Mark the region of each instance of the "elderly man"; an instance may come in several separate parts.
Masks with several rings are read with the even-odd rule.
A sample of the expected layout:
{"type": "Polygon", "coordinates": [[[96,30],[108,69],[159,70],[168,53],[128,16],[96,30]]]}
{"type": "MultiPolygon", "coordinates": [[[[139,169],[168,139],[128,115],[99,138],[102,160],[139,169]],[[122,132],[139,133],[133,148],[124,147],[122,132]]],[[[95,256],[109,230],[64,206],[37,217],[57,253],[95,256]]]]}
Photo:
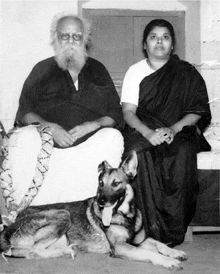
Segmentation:
{"type": "Polygon", "coordinates": [[[67,16],[56,17],[53,22],[51,28],[51,43],[55,52],[55,56],[39,62],[33,69],[24,84],[19,103],[19,108],[16,117],[16,122],[20,125],[26,125],[37,122],[43,125],[49,125],[55,142],[55,146],[63,148],[76,145],[85,140],[101,128],[106,127],[122,126],[123,122],[121,108],[119,98],[109,74],[104,66],[98,61],[88,57],[88,50],[90,46],[90,25],[85,21],[74,15],[65,15],[67,16]]]}
{"type": "Polygon", "coordinates": [[[123,137],[118,129],[123,126],[123,117],[119,97],[109,74],[104,65],[88,56],[89,49],[91,45],[90,32],[90,25],[84,20],[74,15],[63,15],[54,18],[51,28],[51,43],[55,52],[55,56],[39,62],[33,69],[24,84],[21,94],[16,119],[17,126],[12,133],[8,142],[8,154],[4,162],[4,168],[1,176],[4,182],[3,196],[10,204],[12,200],[21,210],[30,204],[35,205],[60,202],[65,202],[82,199],[95,195],[98,181],[98,165],[105,160],[113,166],[117,167],[120,163],[124,147],[123,137]],[[53,141],[55,148],[47,141],[48,134],[42,134],[41,129],[48,131],[48,127],[43,126],[49,126],[53,141]],[[29,124],[39,124],[44,127],[33,126],[29,124]],[[28,197],[27,201],[22,201],[23,197],[28,197]],[[11,192],[7,191],[10,186],[11,192]]]}

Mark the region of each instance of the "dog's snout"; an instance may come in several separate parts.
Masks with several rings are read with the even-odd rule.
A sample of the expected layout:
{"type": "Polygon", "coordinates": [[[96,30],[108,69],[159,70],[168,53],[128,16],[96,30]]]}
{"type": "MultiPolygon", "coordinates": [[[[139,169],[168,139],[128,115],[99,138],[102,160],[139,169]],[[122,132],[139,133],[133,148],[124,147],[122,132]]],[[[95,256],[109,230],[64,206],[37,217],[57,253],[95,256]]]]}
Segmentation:
{"type": "Polygon", "coordinates": [[[98,204],[101,206],[107,205],[106,204],[108,201],[107,197],[105,195],[101,195],[102,196],[99,196],[98,200],[98,204]]]}

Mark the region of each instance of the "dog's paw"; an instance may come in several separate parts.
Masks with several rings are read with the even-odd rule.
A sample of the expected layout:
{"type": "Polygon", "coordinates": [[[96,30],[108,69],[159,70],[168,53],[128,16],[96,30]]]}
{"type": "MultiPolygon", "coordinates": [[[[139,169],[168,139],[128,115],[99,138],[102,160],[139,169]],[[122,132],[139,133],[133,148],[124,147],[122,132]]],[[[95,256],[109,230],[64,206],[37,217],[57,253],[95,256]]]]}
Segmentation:
{"type": "Polygon", "coordinates": [[[172,258],[167,257],[164,261],[163,264],[164,267],[170,270],[179,270],[183,269],[183,268],[179,260],[172,258]]]}
{"type": "Polygon", "coordinates": [[[80,252],[81,253],[87,253],[89,252],[88,248],[88,244],[86,244],[82,241],[80,240],[76,240],[78,241],[73,241],[75,242],[69,245],[69,246],[75,253],[76,254],[80,252]]]}
{"type": "Polygon", "coordinates": [[[41,259],[41,255],[40,257],[39,254],[38,254],[33,251],[32,251],[26,254],[26,256],[27,259],[41,259]]]}
{"type": "Polygon", "coordinates": [[[71,259],[74,259],[76,255],[78,252],[78,251],[75,245],[74,244],[70,244],[65,250],[65,254],[63,255],[69,255],[73,258],[71,259]]]}
{"type": "Polygon", "coordinates": [[[184,261],[188,259],[188,256],[184,251],[173,249],[171,251],[170,257],[174,258],[180,261],[184,261]]]}

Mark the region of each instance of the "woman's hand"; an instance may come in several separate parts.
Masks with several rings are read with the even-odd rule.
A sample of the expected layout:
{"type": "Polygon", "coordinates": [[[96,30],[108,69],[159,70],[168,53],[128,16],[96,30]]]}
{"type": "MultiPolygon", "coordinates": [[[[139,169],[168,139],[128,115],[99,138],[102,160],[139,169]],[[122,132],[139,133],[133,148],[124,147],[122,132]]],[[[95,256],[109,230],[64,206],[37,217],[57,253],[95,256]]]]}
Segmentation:
{"type": "Polygon", "coordinates": [[[172,142],[176,133],[171,127],[169,128],[165,127],[163,128],[159,128],[154,131],[157,133],[158,137],[162,139],[167,142],[167,144],[173,143],[172,142]]]}
{"type": "Polygon", "coordinates": [[[175,132],[172,128],[159,128],[154,131],[155,130],[150,130],[148,129],[143,135],[151,144],[155,146],[158,145],[162,144],[164,142],[168,143],[166,144],[171,144],[173,140],[176,133],[175,132]]]}
{"type": "Polygon", "coordinates": [[[141,134],[154,146],[156,146],[162,144],[165,140],[164,136],[162,136],[155,131],[150,129],[147,129],[146,131],[141,134]]]}

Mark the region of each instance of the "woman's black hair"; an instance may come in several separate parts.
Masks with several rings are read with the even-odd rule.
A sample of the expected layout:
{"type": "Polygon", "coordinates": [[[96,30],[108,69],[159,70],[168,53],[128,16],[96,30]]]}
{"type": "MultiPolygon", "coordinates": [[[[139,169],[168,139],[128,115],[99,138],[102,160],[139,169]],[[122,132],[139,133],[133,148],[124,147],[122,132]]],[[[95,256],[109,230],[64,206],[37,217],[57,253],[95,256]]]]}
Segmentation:
{"type": "MultiPolygon", "coordinates": [[[[151,31],[156,27],[166,27],[169,31],[172,39],[172,43],[173,49],[171,52],[171,54],[172,54],[175,48],[175,46],[176,42],[174,29],[172,25],[167,21],[163,19],[155,19],[151,21],[146,25],[146,26],[143,33],[143,37],[142,44],[144,48],[144,43],[145,43],[148,36],[151,31]]],[[[144,52],[147,57],[147,54],[145,50],[144,52]]]]}

